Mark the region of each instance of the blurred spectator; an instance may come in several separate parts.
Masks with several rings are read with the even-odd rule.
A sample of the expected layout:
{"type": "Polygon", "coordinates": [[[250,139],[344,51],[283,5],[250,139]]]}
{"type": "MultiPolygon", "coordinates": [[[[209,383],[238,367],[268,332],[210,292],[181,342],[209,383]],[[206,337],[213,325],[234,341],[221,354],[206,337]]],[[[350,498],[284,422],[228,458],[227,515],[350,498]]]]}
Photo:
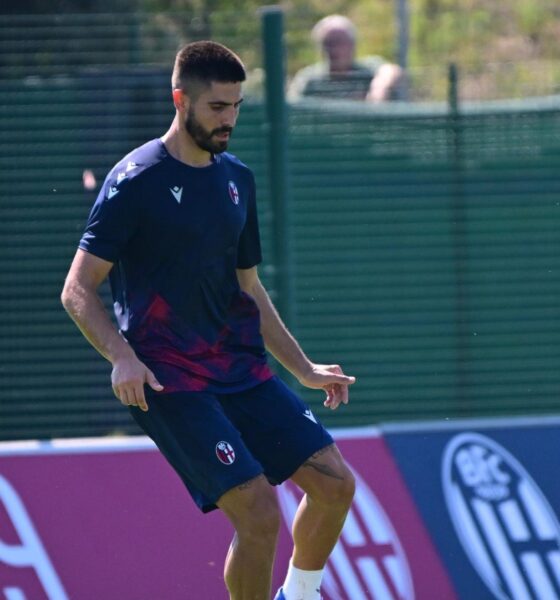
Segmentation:
{"type": "Polygon", "coordinates": [[[400,99],[404,77],[402,68],[395,64],[386,63],[380,56],[373,56],[358,61],[355,56],[356,46],[356,26],[347,18],[340,15],[330,15],[320,20],[314,27],[311,34],[323,54],[324,61],[305,67],[297,72],[289,87],[288,97],[293,100],[306,96],[360,100],[379,102],[400,99]]]}

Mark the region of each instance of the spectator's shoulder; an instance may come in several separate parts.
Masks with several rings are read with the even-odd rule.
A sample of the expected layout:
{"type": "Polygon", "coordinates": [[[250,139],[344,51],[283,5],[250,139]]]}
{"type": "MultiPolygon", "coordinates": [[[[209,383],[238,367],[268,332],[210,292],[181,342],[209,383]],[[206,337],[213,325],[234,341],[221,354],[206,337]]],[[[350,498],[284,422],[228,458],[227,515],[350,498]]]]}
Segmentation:
{"type": "Polygon", "coordinates": [[[319,62],[304,67],[297,71],[292,80],[288,89],[288,97],[293,100],[295,100],[306,94],[307,87],[315,82],[321,81],[328,77],[328,68],[327,64],[323,62],[319,62]]]}
{"type": "Polygon", "coordinates": [[[294,80],[299,79],[307,81],[312,80],[319,79],[323,78],[328,75],[328,67],[326,63],[322,62],[318,62],[304,67],[299,70],[294,76],[294,80]]]}
{"type": "Polygon", "coordinates": [[[356,63],[357,66],[361,68],[370,72],[374,76],[380,67],[387,62],[383,57],[376,55],[367,55],[367,56],[360,58],[356,63]]]}

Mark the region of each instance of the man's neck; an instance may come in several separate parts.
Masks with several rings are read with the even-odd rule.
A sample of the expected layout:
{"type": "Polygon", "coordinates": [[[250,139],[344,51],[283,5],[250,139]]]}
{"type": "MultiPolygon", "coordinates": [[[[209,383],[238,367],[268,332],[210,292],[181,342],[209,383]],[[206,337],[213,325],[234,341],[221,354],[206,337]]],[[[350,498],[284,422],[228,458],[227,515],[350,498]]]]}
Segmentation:
{"type": "Polygon", "coordinates": [[[174,158],[190,166],[197,167],[204,167],[210,165],[213,157],[211,153],[200,148],[185,129],[179,125],[177,116],[172,123],[169,129],[161,138],[169,154],[174,158]]]}
{"type": "Polygon", "coordinates": [[[334,76],[343,76],[353,71],[354,69],[354,63],[349,63],[351,64],[337,65],[328,64],[329,73],[334,76]]]}

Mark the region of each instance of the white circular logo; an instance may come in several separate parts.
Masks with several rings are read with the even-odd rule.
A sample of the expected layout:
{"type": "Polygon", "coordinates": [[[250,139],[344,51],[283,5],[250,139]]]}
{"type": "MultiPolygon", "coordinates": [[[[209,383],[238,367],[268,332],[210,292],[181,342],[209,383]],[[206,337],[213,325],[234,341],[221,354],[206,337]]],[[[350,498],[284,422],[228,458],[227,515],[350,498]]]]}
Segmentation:
{"type": "Polygon", "coordinates": [[[451,439],[445,448],[442,467],[442,483],[447,507],[458,537],[473,566],[495,597],[501,600],[522,600],[526,599],[553,600],[560,598],[560,525],[551,507],[536,483],[522,465],[504,448],[488,437],[475,433],[462,433],[451,439]]]}

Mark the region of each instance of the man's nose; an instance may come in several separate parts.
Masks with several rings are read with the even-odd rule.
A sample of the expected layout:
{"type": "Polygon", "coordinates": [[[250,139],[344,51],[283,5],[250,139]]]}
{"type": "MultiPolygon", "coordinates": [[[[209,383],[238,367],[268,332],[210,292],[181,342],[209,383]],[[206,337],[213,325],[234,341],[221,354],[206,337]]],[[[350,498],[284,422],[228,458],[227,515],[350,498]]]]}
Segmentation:
{"type": "Polygon", "coordinates": [[[236,107],[231,107],[224,111],[222,116],[222,120],[221,127],[229,127],[234,128],[238,115],[238,111],[236,107]]]}

